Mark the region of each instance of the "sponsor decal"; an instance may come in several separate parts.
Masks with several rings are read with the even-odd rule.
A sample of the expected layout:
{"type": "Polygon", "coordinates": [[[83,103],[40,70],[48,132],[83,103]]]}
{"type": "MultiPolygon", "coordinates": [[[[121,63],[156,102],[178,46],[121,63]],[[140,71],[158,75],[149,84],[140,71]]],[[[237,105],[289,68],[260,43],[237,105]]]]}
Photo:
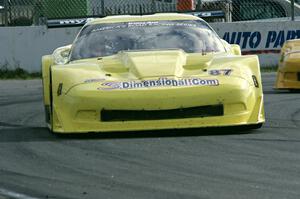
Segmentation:
{"type": "Polygon", "coordinates": [[[123,29],[127,28],[142,27],[153,27],[157,26],[162,27],[162,26],[169,27],[191,27],[195,28],[199,26],[199,24],[195,23],[189,23],[182,21],[148,21],[146,22],[133,22],[123,23],[104,25],[103,24],[97,25],[97,28],[96,28],[91,31],[92,33],[95,32],[111,30],[123,29]]]}
{"type": "Polygon", "coordinates": [[[222,38],[231,44],[236,44],[240,45],[243,52],[243,54],[248,54],[275,53],[279,53],[280,49],[287,40],[296,39],[300,38],[300,30],[280,30],[276,31],[274,30],[266,31],[262,30],[264,31],[256,31],[234,32],[236,31],[230,32],[225,32],[222,38]]]}
{"type": "Polygon", "coordinates": [[[106,80],[104,79],[100,79],[102,78],[96,79],[98,78],[94,79],[88,79],[84,81],[84,83],[88,83],[101,82],[106,80]]]}
{"type": "Polygon", "coordinates": [[[225,12],[220,10],[221,11],[215,11],[199,12],[195,12],[187,13],[188,14],[192,14],[190,15],[197,16],[203,18],[208,17],[206,18],[211,17],[225,17],[225,12]]]}
{"type": "Polygon", "coordinates": [[[248,48],[250,47],[251,49],[256,48],[258,47],[261,42],[261,37],[262,39],[261,33],[256,31],[257,32],[226,32],[223,37],[223,39],[232,44],[236,44],[240,45],[242,49],[248,48]]]}
{"type": "Polygon", "coordinates": [[[222,69],[218,70],[209,70],[208,73],[209,75],[218,76],[230,76],[233,70],[231,69],[222,69]]]}
{"type": "Polygon", "coordinates": [[[78,25],[86,23],[86,19],[75,19],[73,20],[65,20],[59,21],[59,24],[63,25],[74,24],[78,25]]]}
{"type": "Polygon", "coordinates": [[[47,21],[47,25],[49,28],[54,27],[52,28],[57,27],[74,26],[84,25],[85,24],[95,19],[93,18],[79,18],[77,19],[67,19],[63,20],[65,19],[58,20],[60,19],[49,20],[47,21]]]}
{"type": "Polygon", "coordinates": [[[119,90],[140,89],[150,88],[161,87],[176,87],[197,86],[218,86],[220,82],[216,79],[207,79],[195,78],[191,77],[189,78],[174,79],[168,78],[161,78],[152,80],[132,81],[109,82],[105,82],[100,85],[102,86],[97,89],[100,90],[115,90],[115,89],[119,90]]]}

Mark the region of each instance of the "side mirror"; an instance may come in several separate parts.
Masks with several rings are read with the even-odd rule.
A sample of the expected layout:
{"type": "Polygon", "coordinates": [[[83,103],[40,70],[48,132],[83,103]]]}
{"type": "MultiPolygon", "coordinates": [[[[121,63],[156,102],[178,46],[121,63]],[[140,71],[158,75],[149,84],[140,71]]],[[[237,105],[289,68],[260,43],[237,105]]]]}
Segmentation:
{"type": "Polygon", "coordinates": [[[230,44],[226,41],[222,39],[221,40],[226,49],[232,53],[232,54],[240,56],[238,55],[241,55],[241,49],[239,45],[235,44],[230,44]]]}
{"type": "Polygon", "coordinates": [[[230,44],[228,42],[223,39],[221,39],[221,41],[225,48],[226,48],[229,52],[231,47],[230,44]]]}
{"type": "Polygon", "coordinates": [[[69,46],[64,46],[56,49],[53,53],[54,61],[54,63],[58,65],[62,65],[68,63],[69,59],[69,57],[72,45],[67,45],[69,46]]]}
{"type": "Polygon", "coordinates": [[[231,51],[232,54],[240,56],[241,54],[241,50],[240,46],[236,44],[232,44],[231,47],[230,51],[231,51]]]}

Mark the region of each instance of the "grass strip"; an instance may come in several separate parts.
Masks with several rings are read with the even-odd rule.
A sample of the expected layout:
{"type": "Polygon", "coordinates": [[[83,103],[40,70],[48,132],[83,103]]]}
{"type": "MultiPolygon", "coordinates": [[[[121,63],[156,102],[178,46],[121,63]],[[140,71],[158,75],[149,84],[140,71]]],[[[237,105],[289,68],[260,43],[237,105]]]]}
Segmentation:
{"type": "Polygon", "coordinates": [[[22,80],[29,79],[34,79],[41,78],[42,76],[40,72],[29,72],[19,67],[14,68],[16,69],[11,69],[5,66],[1,66],[3,67],[0,67],[0,79],[24,79],[22,80]]]}

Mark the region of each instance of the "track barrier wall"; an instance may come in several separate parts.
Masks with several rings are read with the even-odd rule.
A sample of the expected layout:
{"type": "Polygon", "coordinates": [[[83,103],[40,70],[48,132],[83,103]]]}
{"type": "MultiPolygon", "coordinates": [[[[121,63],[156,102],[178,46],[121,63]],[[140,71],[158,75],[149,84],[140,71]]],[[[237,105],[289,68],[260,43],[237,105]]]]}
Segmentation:
{"type": "MultiPolygon", "coordinates": [[[[11,68],[19,67],[31,72],[41,71],[41,58],[43,55],[50,54],[58,47],[70,44],[76,36],[79,30],[79,27],[71,28],[66,28],[48,29],[44,26],[32,26],[28,27],[0,27],[0,66],[7,66],[11,68]]],[[[215,29],[219,36],[230,43],[240,44],[243,54],[258,54],[260,58],[261,66],[264,67],[276,66],[280,56],[280,48],[285,41],[289,39],[300,38],[300,21],[282,21],[278,22],[245,22],[223,23],[215,23],[209,24],[215,29]]]]}

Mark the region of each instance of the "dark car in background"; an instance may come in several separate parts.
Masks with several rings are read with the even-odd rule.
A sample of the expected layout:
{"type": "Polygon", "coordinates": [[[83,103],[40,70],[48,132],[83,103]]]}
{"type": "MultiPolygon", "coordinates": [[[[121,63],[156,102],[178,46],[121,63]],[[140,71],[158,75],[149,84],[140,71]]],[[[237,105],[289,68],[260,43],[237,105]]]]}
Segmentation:
{"type": "MultiPolygon", "coordinates": [[[[185,6],[176,6],[179,7],[190,7],[186,2],[192,1],[195,5],[195,11],[223,11],[224,15],[225,21],[240,21],[257,20],[275,18],[281,18],[290,17],[292,13],[291,10],[291,1],[287,0],[185,0],[187,1],[181,0],[173,0],[178,4],[182,4],[185,6]]],[[[294,8],[295,12],[295,16],[300,16],[300,0],[295,0],[294,8]]],[[[210,21],[211,23],[216,21],[215,19],[210,21]]],[[[166,0],[170,2],[172,0],[166,0]]]]}
{"type": "MultiPolygon", "coordinates": [[[[256,20],[274,18],[279,18],[290,17],[291,15],[291,2],[286,0],[232,0],[233,6],[232,15],[233,21],[237,21],[256,20]]],[[[300,3],[300,0],[296,0],[294,8],[295,8],[295,16],[300,16],[300,7],[298,3],[300,3]]]]}
{"type": "MultiPolygon", "coordinates": [[[[285,0],[202,0],[197,2],[196,10],[205,10],[203,11],[212,10],[221,10],[225,11],[227,16],[231,16],[232,21],[240,21],[257,20],[275,18],[281,18],[290,17],[292,13],[291,10],[291,1],[285,0]],[[230,8],[226,8],[226,6],[230,6],[230,8]]],[[[300,0],[295,0],[294,8],[295,12],[295,16],[300,16],[300,0]]]]}

